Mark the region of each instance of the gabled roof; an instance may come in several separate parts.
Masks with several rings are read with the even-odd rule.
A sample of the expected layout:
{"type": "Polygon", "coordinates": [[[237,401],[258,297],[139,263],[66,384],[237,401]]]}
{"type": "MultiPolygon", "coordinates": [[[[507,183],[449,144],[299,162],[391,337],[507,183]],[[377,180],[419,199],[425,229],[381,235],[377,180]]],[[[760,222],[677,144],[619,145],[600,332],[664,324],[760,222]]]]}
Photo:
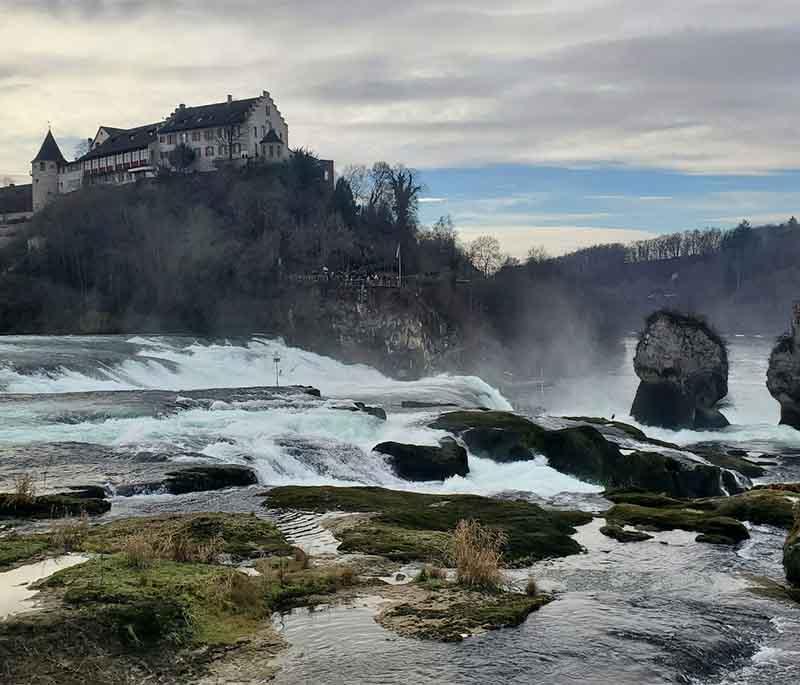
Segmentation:
{"type": "Polygon", "coordinates": [[[32,163],[46,161],[53,161],[64,165],[66,161],[61,152],[59,147],[50,130],[48,132],[36,157],[32,161],[32,163]]]}
{"type": "Polygon", "coordinates": [[[162,122],[129,129],[112,129],[108,127],[102,127],[108,132],[114,131],[109,138],[82,157],[78,161],[89,160],[147,147],[156,140],[159,128],[162,122]]]}
{"type": "Polygon", "coordinates": [[[266,135],[262,140],[261,143],[274,143],[283,144],[283,140],[279,137],[274,129],[270,129],[266,135]]]}
{"type": "Polygon", "coordinates": [[[0,214],[11,214],[33,212],[32,187],[31,183],[25,185],[16,185],[0,188],[0,214]]]}
{"type": "Polygon", "coordinates": [[[179,108],[168,118],[165,126],[161,129],[160,133],[173,133],[192,129],[216,127],[243,123],[252,107],[257,103],[260,98],[250,98],[200,106],[179,108]]]}

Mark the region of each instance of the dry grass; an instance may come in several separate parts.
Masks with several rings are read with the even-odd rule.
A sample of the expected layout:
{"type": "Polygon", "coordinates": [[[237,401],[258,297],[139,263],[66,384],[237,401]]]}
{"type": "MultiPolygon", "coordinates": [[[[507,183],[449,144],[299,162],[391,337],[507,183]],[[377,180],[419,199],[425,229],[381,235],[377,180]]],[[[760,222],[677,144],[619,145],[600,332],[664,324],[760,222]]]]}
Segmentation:
{"type": "Polygon", "coordinates": [[[502,584],[503,578],[500,570],[502,558],[502,550],[506,543],[507,538],[504,532],[484,526],[477,520],[460,520],[454,532],[451,550],[451,555],[456,571],[456,579],[459,584],[469,587],[488,589],[496,589],[502,584]]]}
{"type": "Polygon", "coordinates": [[[530,597],[534,597],[538,596],[539,592],[539,588],[537,582],[533,576],[529,576],[528,580],[525,587],[525,591],[526,595],[530,597]]]}
{"type": "Polygon", "coordinates": [[[14,502],[19,505],[28,504],[32,503],[36,496],[36,486],[34,478],[31,474],[24,474],[15,477],[15,487],[13,495],[14,502]]]}
{"type": "Polygon", "coordinates": [[[61,549],[66,553],[72,552],[81,549],[83,541],[85,540],[89,527],[89,518],[87,512],[83,512],[79,517],[65,517],[54,526],[50,534],[50,542],[55,547],[61,549]]]}
{"type": "Polygon", "coordinates": [[[447,574],[446,570],[437,566],[427,565],[422,568],[417,576],[416,581],[421,583],[432,581],[447,581],[447,574]]]}
{"type": "Polygon", "coordinates": [[[127,537],[123,543],[122,550],[131,566],[138,568],[147,568],[156,559],[173,561],[181,563],[213,563],[221,552],[225,542],[221,536],[216,536],[205,543],[197,543],[181,535],[171,535],[160,537],[146,531],[133,534],[127,537]]]}
{"type": "Polygon", "coordinates": [[[149,567],[158,556],[153,536],[145,532],[129,535],[123,543],[122,550],[128,565],[134,568],[143,569],[149,567]]]}
{"type": "Polygon", "coordinates": [[[305,569],[309,568],[310,562],[309,556],[305,553],[303,549],[299,547],[293,547],[294,560],[299,563],[301,568],[305,569]]]}

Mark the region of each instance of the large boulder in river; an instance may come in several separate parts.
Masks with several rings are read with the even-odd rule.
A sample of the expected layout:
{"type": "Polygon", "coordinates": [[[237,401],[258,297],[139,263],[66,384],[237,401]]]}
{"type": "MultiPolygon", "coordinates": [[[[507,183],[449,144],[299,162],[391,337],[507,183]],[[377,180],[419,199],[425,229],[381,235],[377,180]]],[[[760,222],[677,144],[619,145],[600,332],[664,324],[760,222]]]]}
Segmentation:
{"type": "Polygon", "coordinates": [[[748,479],[729,470],[695,459],[677,449],[665,451],[623,449],[591,425],[572,426],[558,430],[548,430],[519,415],[500,411],[456,411],[442,415],[430,424],[431,428],[449,431],[461,437],[473,454],[500,462],[531,460],[543,454],[554,469],[585,481],[596,483],[609,488],[637,488],[666,493],[674,497],[707,497],[741,492],[750,486],[748,479]]]}
{"type": "Polygon", "coordinates": [[[642,424],[674,429],[715,429],[727,426],[729,421],[715,407],[728,393],[728,360],[725,342],[705,321],[696,317],[663,310],[650,315],[639,341],[634,360],[634,369],[641,381],[630,413],[642,424]]]}
{"type": "Polygon", "coordinates": [[[424,446],[390,442],[381,443],[374,447],[373,451],[387,456],[390,464],[397,475],[405,480],[414,481],[421,481],[444,480],[455,475],[466,476],[469,472],[466,450],[452,438],[443,438],[438,446],[424,446]]]}
{"type": "Polygon", "coordinates": [[[792,332],[780,337],[771,353],[767,374],[767,387],[772,396],[781,404],[781,417],[780,422],[800,430],[800,304],[796,304],[794,310],[794,318],[792,332]]]}

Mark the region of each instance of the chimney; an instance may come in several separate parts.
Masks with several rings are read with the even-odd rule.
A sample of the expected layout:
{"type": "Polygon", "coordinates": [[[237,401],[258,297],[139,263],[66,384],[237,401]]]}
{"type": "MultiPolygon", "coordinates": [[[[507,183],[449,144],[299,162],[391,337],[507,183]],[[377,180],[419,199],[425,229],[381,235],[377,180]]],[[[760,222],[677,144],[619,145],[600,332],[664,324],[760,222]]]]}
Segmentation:
{"type": "Polygon", "coordinates": [[[179,110],[184,110],[186,107],[187,106],[183,103],[179,104],[179,110]]]}
{"type": "Polygon", "coordinates": [[[233,99],[231,94],[228,94],[227,97],[227,103],[230,104],[232,103],[233,99]]]}
{"type": "Polygon", "coordinates": [[[268,91],[267,90],[263,90],[262,95],[262,97],[268,97],[269,95],[268,91]]]}
{"type": "Polygon", "coordinates": [[[88,149],[91,151],[92,147],[93,139],[91,138],[87,138],[88,149]]]}

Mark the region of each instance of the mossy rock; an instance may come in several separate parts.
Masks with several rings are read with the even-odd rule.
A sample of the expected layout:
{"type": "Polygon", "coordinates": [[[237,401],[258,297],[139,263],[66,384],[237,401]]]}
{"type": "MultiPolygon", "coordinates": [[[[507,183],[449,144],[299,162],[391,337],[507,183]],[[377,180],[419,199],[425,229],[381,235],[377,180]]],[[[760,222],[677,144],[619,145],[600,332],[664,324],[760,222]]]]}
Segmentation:
{"type": "Polygon", "coordinates": [[[686,449],[702,457],[714,465],[741,473],[749,478],[758,478],[763,476],[768,472],[765,468],[746,458],[746,453],[742,453],[738,450],[733,450],[714,443],[690,445],[686,449]]]}
{"type": "Polygon", "coordinates": [[[784,545],[783,556],[783,563],[786,574],[787,580],[794,585],[800,587],[800,515],[798,515],[794,526],[788,535],[784,545]]]}
{"type": "Polygon", "coordinates": [[[719,516],[714,513],[697,510],[672,508],[661,509],[630,504],[617,504],[605,513],[605,517],[609,522],[625,525],[637,526],[657,530],[668,530],[679,529],[728,538],[735,543],[750,538],[749,534],[745,526],[737,520],[727,517],[719,516]]]}
{"type": "MultiPolygon", "coordinates": [[[[662,491],[677,497],[699,497],[720,495],[741,488],[734,477],[716,466],[694,462],[688,458],[648,451],[623,452],[616,443],[607,439],[594,425],[579,425],[557,430],[547,430],[522,417],[510,412],[492,411],[456,411],[443,414],[430,424],[431,428],[447,430],[460,436],[476,456],[484,456],[500,462],[515,461],[534,458],[534,453],[543,454],[554,469],[582,480],[611,488],[638,488],[655,491],[662,491]]],[[[628,426],[638,440],[643,436],[639,430],[628,426]]]]}
{"type": "Polygon", "coordinates": [[[22,536],[13,534],[0,538],[0,571],[26,561],[43,556],[51,549],[51,544],[47,535],[26,535],[22,536]]]}
{"type": "Polygon", "coordinates": [[[173,538],[189,546],[203,546],[215,539],[221,540],[220,552],[231,556],[234,562],[274,555],[283,556],[292,554],[292,548],[274,524],[250,514],[200,513],[124,519],[97,526],[82,526],[74,520],[59,521],[57,526],[70,525],[75,528],[70,549],[66,550],[56,528],[52,533],[41,533],[0,537],[0,569],[42,557],[62,554],[66,551],[82,551],[92,553],[113,554],[123,550],[127,540],[132,535],[145,533],[157,542],[173,538]]]}
{"type": "Polygon", "coordinates": [[[383,626],[406,637],[447,642],[458,642],[473,633],[518,626],[533,612],[553,600],[549,595],[538,595],[532,598],[522,594],[505,592],[485,592],[467,591],[441,584],[421,603],[404,603],[384,611],[378,619],[383,626]]]}
{"type": "Polygon", "coordinates": [[[0,519],[6,518],[17,519],[38,518],[60,518],[66,516],[76,516],[85,513],[90,516],[98,516],[110,510],[111,504],[107,500],[97,497],[87,496],[87,492],[83,489],[73,493],[63,493],[48,495],[35,496],[31,498],[21,498],[13,494],[5,493],[0,493],[0,519]]]}
{"type": "Polygon", "coordinates": [[[292,548],[274,524],[259,518],[254,514],[201,513],[197,514],[174,514],[155,517],[124,519],[91,529],[82,545],[83,551],[109,553],[121,551],[128,536],[144,531],[158,539],[173,537],[199,545],[205,544],[218,537],[222,541],[221,552],[230,555],[237,561],[275,555],[291,555],[292,548]]]}
{"type": "Polygon", "coordinates": [[[440,560],[449,536],[461,519],[477,519],[485,525],[504,530],[508,539],[504,552],[507,563],[518,565],[545,558],[565,556],[581,552],[581,546],[572,538],[576,527],[592,520],[591,514],[571,511],[550,511],[530,502],[497,499],[470,495],[435,495],[395,491],[372,487],[343,488],[328,486],[313,487],[285,486],[269,491],[265,505],[273,508],[294,509],[324,513],[329,511],[370,512],[376,515],[355,528],[340,533],[345,550],[403,559],[440,560]]]}
{"type": "Polygon", "coordinates": [[[600,533],[621,543],[638,542],[650,540],[653,536],[643,532],[627,530],[617,524],[612,523],[600,528],[600,533]]]}

